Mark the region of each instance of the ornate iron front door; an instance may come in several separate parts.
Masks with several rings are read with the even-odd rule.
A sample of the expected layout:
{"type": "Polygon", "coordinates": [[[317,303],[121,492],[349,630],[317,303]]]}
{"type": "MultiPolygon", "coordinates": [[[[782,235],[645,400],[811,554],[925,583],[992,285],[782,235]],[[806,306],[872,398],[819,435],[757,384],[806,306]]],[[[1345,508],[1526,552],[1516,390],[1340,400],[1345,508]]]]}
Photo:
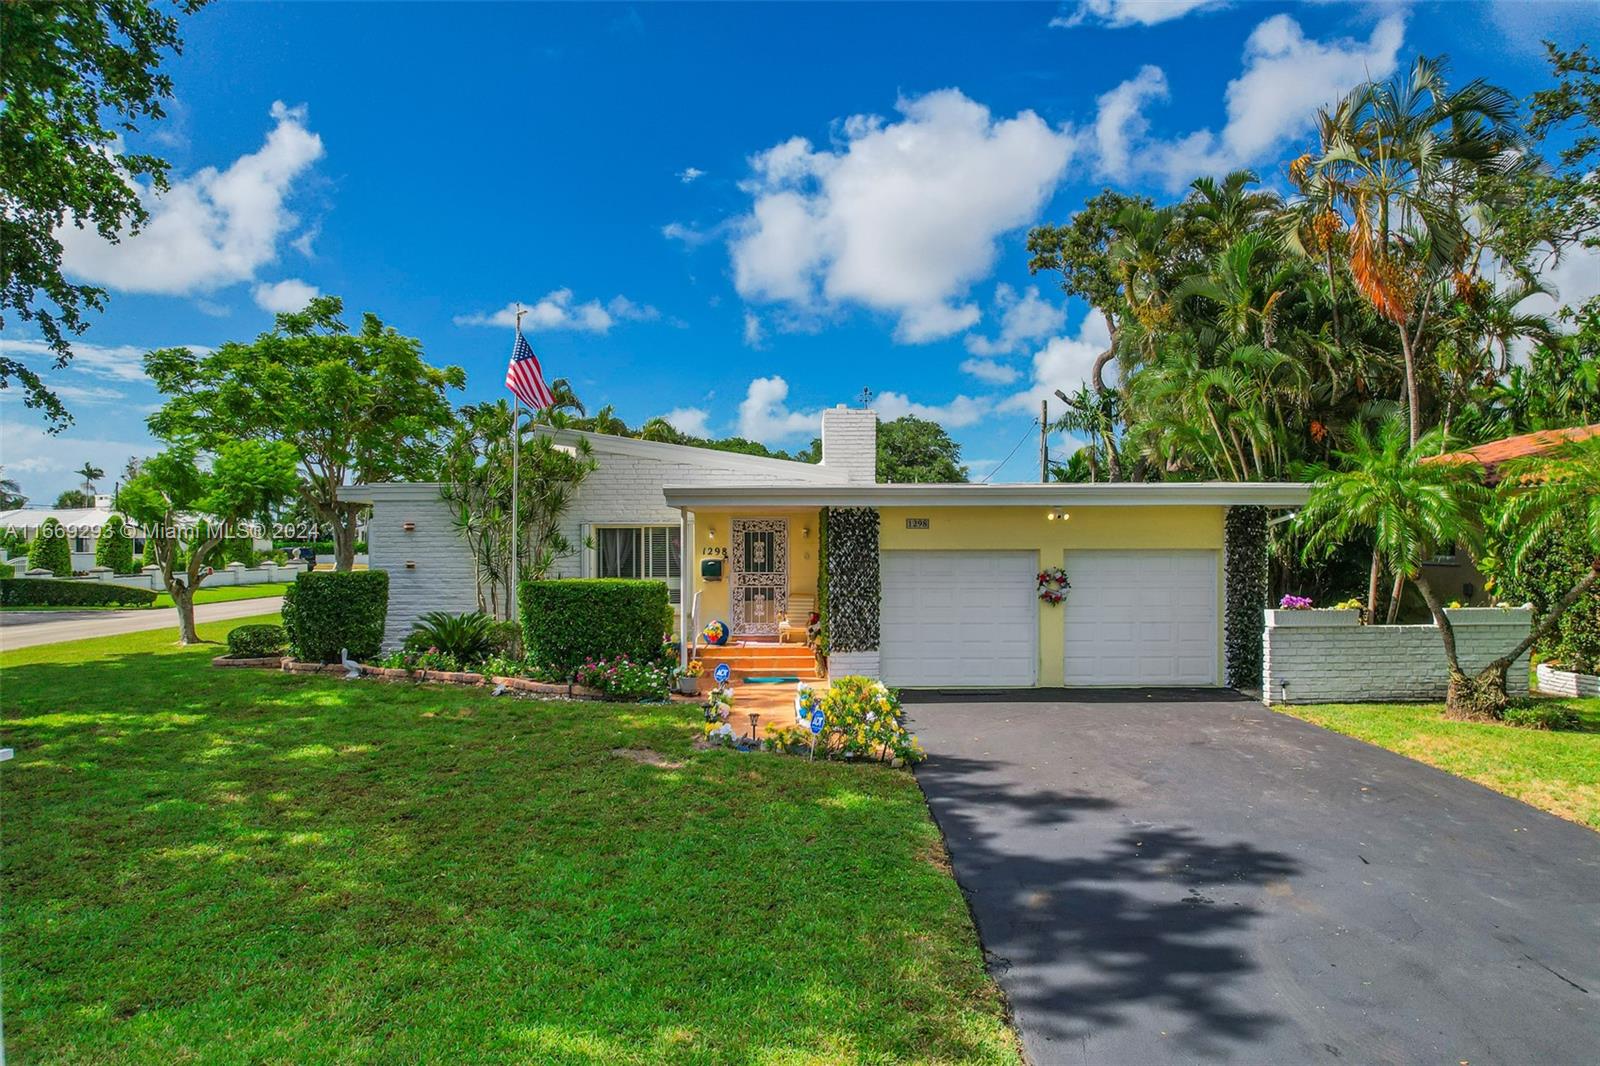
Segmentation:
{"type": "Polygon", "coordinates": [[[777,636],[787,607],[788,562],[787,557],[787,519],[733,519],[731,523],[732,554],[731,607],[733,633],[737,636],[777,636]]]}

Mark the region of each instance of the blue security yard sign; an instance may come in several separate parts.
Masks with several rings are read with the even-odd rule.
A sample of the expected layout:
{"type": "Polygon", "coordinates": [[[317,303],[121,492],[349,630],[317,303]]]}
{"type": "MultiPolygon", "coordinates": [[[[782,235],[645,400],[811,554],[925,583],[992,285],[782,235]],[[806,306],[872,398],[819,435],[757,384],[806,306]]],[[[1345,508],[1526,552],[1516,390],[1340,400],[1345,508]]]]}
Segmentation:
{"type": "Polygon", "coordinates": [[[727,662],[717,664],[714,671],[714,679],[719,685],[727,683],[731,676],[731,668],[727,662]]]}
{"type": "Polygon", "coordinates": [[[810,730],[814,735],[819,734],[823,729],[825,722],[825,713],[820,707],[813,711],[809,721],[810,730]]]}

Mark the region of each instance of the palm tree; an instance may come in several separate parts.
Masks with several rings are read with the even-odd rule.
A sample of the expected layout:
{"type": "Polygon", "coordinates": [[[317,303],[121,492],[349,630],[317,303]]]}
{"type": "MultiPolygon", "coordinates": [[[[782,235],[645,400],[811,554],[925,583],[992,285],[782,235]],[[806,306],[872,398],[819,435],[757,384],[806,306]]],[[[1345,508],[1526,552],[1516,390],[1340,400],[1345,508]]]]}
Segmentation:
{"type": "Polygon", "coordinates": [[[1546,456],[1519,460],[1505,464],[1501,486],[1506,498],[1498,528],[1512,543],[1508,561],[1513,571],[1555,531],[1574,527],[1584,531],[1591,556],[1590,565],[1560,599],[1552,603],[1517,646],[1485,667],[1473,681],[1489,702],[1504,707],[1507,670],[1519,657],[1556,627],[1564,613],[1600,582],[1600,435],[1570,442],[1546,456]]]}
{"type": "Polygon", "coordinates": [[[1414,445],[1421,435],[1421,390],[1417,354],[1444,281],[1464,266],[1471,243],[1467,220],[1479,176],[1508,173],[1533,163],[1519,158],[1520,134],[1512,123],[1518,106],[1512,94],[1478,79],[1452,92],[1445,83],[1443,61],[1420,56],[1408,72],[1384,84],[1371,83],[1358,87],[1321,121],[1324,145],[1310,172],[1326,183],[1329,197],[1349,212],[1348,266],[1357,290],[1399,330],[1406,380],[1409,438],[1414,445]]]}
{"type": "Polygon", "coordinates": [[[1294,519],[1294,530],[1305,537],[1302,556],[1307,561],[1328,556],[1340,544],[1365,533],[1375,540],[1374,566],[1369,585],[1368,618],[1375,613],[1379,562],[1416,584],[1441,635],[1449,670],[1447,710],[1469,718],[1483,713],[1472,681],[1460,665],[1452,626],[1422,564],[1440,547],[1459,544],[1474,552],[1482,549],[1483,529],[1482,518],[1493,496],[1482,483],[1482,470],[1474,463],[1428,461],[1438,455],[1437,432],[1426,435],[1415,446],[1409,442],[1408,426],[1397,417],[1389,417],[1373,433],[1359,422],[1351,427],[1349,447],[1334,453],[1343,470],[1322,475],[1314,484],[1307,503],[1294,519]]]}
{"type": "Polygon", "coordinates": [[[1258,229],[1261,223],[1281,208],[1282,200],[1276,193],[1262,190],[1250,191],[1248,186],[1259,185],[1259,175],[1249,170],[1237,170],[1226,175],[1221,181],[1209,176],[1199,178],[1190,184],[1191,192],[1183,204],[1186,222],[1197,239],[1208,248],[1221,248],[1258,229]]]}
{"type": "Polygon", "coordinates": [[[83,478],[82,486],[87,494],[92,496],[97,492],[95,482],[104,476],[104,470],[93,465],[86,461],[81,468],[74,472],[83,478]]]}
{"type": "Polygon", "coordinates": [[[9,510],[24,507],[28,499],[20,493],[20,484],[13,478],[0,477],[0,510],[9,510]]]}

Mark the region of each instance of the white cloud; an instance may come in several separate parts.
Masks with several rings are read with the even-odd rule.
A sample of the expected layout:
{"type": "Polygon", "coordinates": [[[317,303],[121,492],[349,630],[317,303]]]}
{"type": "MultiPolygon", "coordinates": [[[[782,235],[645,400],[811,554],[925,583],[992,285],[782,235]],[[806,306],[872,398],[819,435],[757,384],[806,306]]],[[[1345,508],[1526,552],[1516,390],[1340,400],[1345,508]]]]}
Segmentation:
{"type": "Polygon", "coordinates": [[[596,299],[578,303],[571,289],[563,288],[550,292],[536,302],[512,302],[495,312],[463,314],[453,317],[456,326],[487,326],[514,327],[519,306],[524,311],[523,326],[530,330],[572,330],[606,334],[616,323],[623,321],[650,321],[660,317],[659,311],[652,306],[639,304],[619,294],[604,305],[596,299]]]}
{"type": "MultiPolygon", "coordinates": [[[[74,341],[71,346],[73,354],[69,369],[94,377],[119,382],[143,382],[147,380],[142,367],[142,359],[149,349],[132,345],[104,346],[74,341]]],[[[41,340],[0,338],[0,353],[45,367],[53,362],[56,353],[41,340]]],[[[189,346],[200,351],[210,350],[194,346],[189,346]]]]}
{"type": "Polygon", "coordinates": [[[1010,285],[1002,283],[996,287],[994,306],[1001,319],[1001,334],[993,339],[970,333],[965,339],[967,350],[977,356],[991,356],[1016,352],[1028,343],[1061,330],[1065,323],[1065,309],[1042,298],[1036,286],[1029,286],[1020,297],[1010,285]]]}
{"type": "Polygon", "coordinates": [[[988,275],[996,258],[998,237],[1031,221],[1062,177],[1074,147],[1072,132],[1053,128],[1030,110],[1002,120],[955,88],[898,101],[899,121],[856,115],[839,124],[840,142],[821,150],[797,136],[751,158],[752,177],[741,186],[754,199],[749,213],[737,219],[730,245],[736,290],[748,301],[788,304],[795,313],[817,315],[846,304],[897,315],[899,340],[912,343],[934,340],[969,327],[979,318],[977,308],[961,301],[971,284],[988,275]]]}
{"type": "Polygon", "coordinates": [[[998,406],[999,411],[1037,412],[1040,400],[1053,400],[1056,388],[1071,393],[1090,379],[1094,362],[1109,345],[1109,335],[1103,316],[1091,310],[1081,323],[1076,337],[1058,336],[1051,339],[1032,356],[1031,383],[1028,388],[1011,395],[998,406]]]}
{"type": "Polygon", "coordinates": [[[321,294],[317,287],[299,279],[286,279],[275,283],[263,283],[254,287],[253,296],[258,306],[272,314],[302,311],[312,299],[321,294]]]}
{"type": "Polygon", "coordinates": [[[1014,383],[1020,375],[1019,371],[1011,365],[989,358],[970,358],[960,363],[960,369],[967,374],[989,384],[1004,385],[1014,383]]]}
{"type": "Polygon", "coordinates": [[[902,393],[889,391],[875,395],[871,404],[883,420],[892,420],[908,414],[952,428],[969,426],[983,419],[992,409],[992,400],[959,395],[947,403],[937,405],[914,402],[902,393]]]}
{"type": "Polygon", "coordinates": [[[748,439],[764,442],[774,442],[806,434],[814,435],[820,431],[821,410],[809,412],[790,411],[786,403],[790,386],[783,377],[775,375],[750,381],[745,399],[740,402],[738,410],[739,435],[748,439]]]}
{"type": "Polygon", "coordinates": [[[709,412],[703,408],[680,407],[669,411],[661,417],[680,432],[697,437],[709,437],[709,412]]]}
{"type": "Polygon", "coordinates": [[[749,347],[760,350],[764,345],[765,334],[760,318],[752,312],[746,311],[744,315],[743,334],[744,343],[749,347]]]}
{"type": "MultiPolygon", "coordinates": [[[[1560,330],[1571,331],[1573,323],[1561,321],[1556,317],[1563,306],[1578,309],[1589,300],[1600,295],[1600,249],[1574,245],[1565,249],[1560,262],[1541,271],[1539,275],[1541,282],[1553,291],[1553,295],[1535,294],[1518,303],[1517,311],[1547,315],[1560,330]]],[[[1512,352],[1517,359],[1525,361],[1532,344],[1524,339],[1513,343],[1512,352]]]]}
{"type": "Polygon", "coordinates": [[[56,230],[64,249],[64,269],[76,277],[120,291],[171,294],[205,292],[253,278],[257,269],[276,259],[278,242],[298,221],[285,205],[296,181],[324,154],[321,139],[306,128],[306,110],[275,102],[270,111],[276,123],[259,151],[242,156],[222,171],[210,166],[172,184],[166,193],[155,195],[146,186],[134,183],[151,216],[138,235],[123,234],[119,243],[106,242],[96,231],[67,224],[56,230]]]}
{"type": "Polygon", "coordinates": [[[1204,8],[1221,6],[1221,0],[1080,0],[1069,15],[1063,7],[1062,13],[1051,19],[1048,25],[1053,28],[1071,28],[1090,22],[1114,28],[1133,26],[1149,26],[1184,17],[1191,12],[1204,8]]]}
{"type": "Polygon", "coordinates": [[[682,183],[689,184],[704,176],[706,172],[696,167],[690,166],[679,172],[677,176],[682,183]]]}
{"type": "Polygon", "coordinates": [[[320,236],[321,232],[320,222],[290,241],[291,247],[306,259],[315,258],[314,243],[320,236]]]}
{"type": "Polygon", "coordinates": [[[1150,139],[1145,107],[1170,96],[1166,76],[1158,67],[1146,65],[1135,77],[1100,97],[1094,133],[1098,166],[1103,175],[1120,181],[1148,174],[1163,179],[1170,188],[1179,188],[1197,175],[1219,173],[1260,161],[1288,140],[1312,130],[1316,109],[1329,105],[1364,80],[1385,78],[1394,71],[1404,34],[1404,15],[1392,13],[1379,21],[1366,41],[1347,39],[1320,41],[1307,38],[1296,19],[1281,13],[1259,23],[1245,44],[1242,73],[1226,87],[1227,121],[1220,134],[1205,128],[1171,140],[1150,139]]]}

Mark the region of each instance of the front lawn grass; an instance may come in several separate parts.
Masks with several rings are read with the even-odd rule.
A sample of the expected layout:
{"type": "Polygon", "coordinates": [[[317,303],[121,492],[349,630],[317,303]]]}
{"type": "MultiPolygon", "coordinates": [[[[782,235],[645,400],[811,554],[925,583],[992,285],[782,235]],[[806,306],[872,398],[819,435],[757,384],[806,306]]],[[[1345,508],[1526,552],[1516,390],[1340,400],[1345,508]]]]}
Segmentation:
{"type": "MultiPolygon", "coordinates": [[[[195,604],[203,604],[282,596],[288,587],[289,583],[265,583],[252,585],[208,586],[202,583],[195,593],[195,604]]],[[[174,605],[169,593],[160,591],[151,608],[169,608],[174,605]]]]}
{"type": "MultiPolygon", "coordinates": [[[[433,1061],[620,1062],[1017,1062],[1017,1050],[915,779],[895,770],[691,749],[696,707],[534,702],[455,687],[357,682],[208,666],[216,646],[182,650],[162,631],[19,650],[0,656],[4,739],[17,756],[0,767],[5,799],[0,947],[5,959],[5,1033],[16,1060],[108,1063],[433,1061]],[[647,748],[658,765],[611,752],[647,748]]],[[[201,636],[220,641],[230,627],[275,617],[201,625],[201,636]]]]}
{"type": "Polygon", "coordinates": [[[1543,731],[1496,724],[1463,722],[1446,718],[1440,704],[1275,705],[1273,709],[1382,747],[1474,781],[1559,816],[1600,830],[1600,699],[1561,701],[1581,716],[1580,731],[1543,731]]]}

